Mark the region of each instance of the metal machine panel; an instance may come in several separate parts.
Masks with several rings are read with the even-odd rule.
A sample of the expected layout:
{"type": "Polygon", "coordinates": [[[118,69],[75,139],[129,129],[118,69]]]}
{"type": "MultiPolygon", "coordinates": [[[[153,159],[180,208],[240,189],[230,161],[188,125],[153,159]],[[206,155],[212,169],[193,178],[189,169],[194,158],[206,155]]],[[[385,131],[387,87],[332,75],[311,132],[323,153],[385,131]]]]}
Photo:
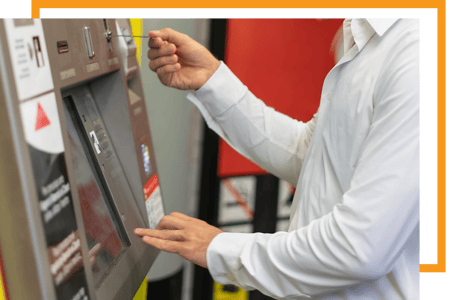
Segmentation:
{"type": "Polygon", "coordinates": [[[115,20],[43,20],[11,20],[0,20],[0,107],[5,107],[1,137],[10,143],[1,146],[0,161],[13,169],[9,178],[4,167],[0,173],[0,186],[4,195],[16,195],[14,199],[2,199],[2,206],[13,218],[0,218],[0,240],[2,247],[6,279],[11,297],[41,299],[131,299],[160,251],[143,243],[133,232],[134,228],[155,226],[164,213],[140,78],[139,69],[125,77],[117,36],[115,20]],[[18,249],[18,243],[12,240],[11,225],[23,231],[22,249],[18,249]],[[18,288],[19,274],[35,282],[22,290],[18,288]],[[22,259],[11,260],[15,251],[22,259]],[[22,262],[25,257],[28,261],[26,267],[22,262]]]}

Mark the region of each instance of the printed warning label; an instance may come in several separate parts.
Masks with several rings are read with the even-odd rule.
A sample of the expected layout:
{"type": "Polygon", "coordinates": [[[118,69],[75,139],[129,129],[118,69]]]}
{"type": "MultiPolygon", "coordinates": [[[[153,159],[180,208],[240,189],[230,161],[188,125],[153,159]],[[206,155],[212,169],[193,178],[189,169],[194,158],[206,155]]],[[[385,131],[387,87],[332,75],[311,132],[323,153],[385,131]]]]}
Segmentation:
{"type": "Polygon", "coordinates": [[[41,20],[37,19],[30,20],[33,22],[21,22],[21,20],[5,19],[4,21],[9,49],[11,54],[12,67],[13,71],[19,100],[25,100],[52,90],[54,89],[45,40],[42,27],[41,20]]]}
{"type": "Polygon", "coordinates": [[[41,214],[50,262],[50,271],[52,275],[57,299],[69,299],[88,300],[88,291],[85,270],[83,263],[78,230],[66,165],[64,147],[56,101],[54,91],[21,103],[20,110],[23,128],[28,146],[31,160],[31,166],[33,170],[39,208],[41,214]]]}
{"type": "Polygon", "coordinates": [[[54,279],[55,284],[59,286],[62,282],[68,279],[74,272],[83,267],[82,260],[81,248],[81,244],[80,240],[78,236],[78,232],[74,232],[57,245],[53,247],[49,247],[50,267],[52,275],[54,279]]]}
{"type": "Polygon", "coordinates": [[[250,222],[253,220],[255,205],[256,181],[256,176],[243,176],[241,177],[235,177],[222,179],[220,184],[219,201],[219,213],[218,222],[222,225],[231,223],[250,222]]]}
{"type": "Polygon", "coordinates": [[[165,215],[163,206],[161,193],[159,185],[158,178],[155,173],[149,180],[143,189],[145,198],[145,202],[148,216],[149,225],[151,229],[155,229],[158,224],[163,216],[165,215]]]}
{"type": "Polygon", "coordinates": [[[39,150],[49,153],[60,153],[64,151],[64,147],[56,101],[55,94],[56,93],[52,92],[25,102],[20,105],[20,109],[23,127],[27,143],[39,150]]]}
{"type": "MultiPolygon", "coordinates": [[[[87,292],[87,285],[81,251],[80,242],[69,182],[65,162],[64,153],[54,154],[48,153],[29,146],[30,156],[36,184],[41,215],[48,249],[48,253],[50,261],[50,269],[58,299],[72,299],[82,287],[87,292]]],[[[87,299],[87,293],[80,299],[87,299]]]]}
{"type": "Polygon", "coordinates": [[[45,195],[44,191],[49,189],[46,186],[41,188],[42,193],[47,197],[40,202],[41,213],[42,212],[44,216],[44,223],[48,223],[63,209],[70,203],[69,195],[70,187],[68,182],[66,183],[64,182],[64,178],[62,175],[49,185],[54,185],[54,183],[58,183],[57,189],[53,192],[49,193],[48,191],[45,195]]]}

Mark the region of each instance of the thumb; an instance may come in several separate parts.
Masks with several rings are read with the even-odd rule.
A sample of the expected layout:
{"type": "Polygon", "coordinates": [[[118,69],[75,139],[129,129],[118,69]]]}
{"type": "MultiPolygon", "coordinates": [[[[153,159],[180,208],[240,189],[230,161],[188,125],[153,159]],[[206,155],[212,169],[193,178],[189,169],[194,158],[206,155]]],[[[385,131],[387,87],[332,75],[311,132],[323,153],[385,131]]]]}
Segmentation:
{"type": "Polygon", "coordinates": [[[167,41],[178,46],[179,46],[189,41],[190,38],[186,35],[176,31],[170,28],[166,28],[161,30],[150,31],[148,34],[150,38],[155,38],[160,37],[162,40],[167,41]]]}

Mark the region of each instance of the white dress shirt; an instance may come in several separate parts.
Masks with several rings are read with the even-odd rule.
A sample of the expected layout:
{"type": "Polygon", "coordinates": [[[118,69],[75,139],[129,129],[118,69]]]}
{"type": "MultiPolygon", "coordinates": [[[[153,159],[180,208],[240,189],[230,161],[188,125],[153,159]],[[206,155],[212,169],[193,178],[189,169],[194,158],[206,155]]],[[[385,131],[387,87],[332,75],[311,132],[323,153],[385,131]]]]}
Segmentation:
{"type": "Polygon", "coordinates": [[[187,97],[202,111],[208,125],[238,151],[265,169],[296,186],[292,208],[289,232],[270,234],[221,233],[213,239],[207,250],[208,269],[216,282],[223,284],[234,284],[247,290],[256,289],[274,298],[289,299],[388,299],[419,299],[419,20],[353,19],[350,25],[354,42],[334,68],[329,72],[324,81],[319,109],[312,120],[305,124],[277,112],[255,97],[223,63],[204,86],[187,97]]]}

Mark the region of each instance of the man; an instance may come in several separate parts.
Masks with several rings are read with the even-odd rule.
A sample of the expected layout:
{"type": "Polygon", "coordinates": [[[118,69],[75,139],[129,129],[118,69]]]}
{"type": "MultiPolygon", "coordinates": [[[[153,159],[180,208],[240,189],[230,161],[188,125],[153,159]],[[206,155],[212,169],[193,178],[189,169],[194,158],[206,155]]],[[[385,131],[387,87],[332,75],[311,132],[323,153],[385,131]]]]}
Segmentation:
{"type": "Polygon", "coordinates": [[[218,61],[202,46],[187,36],[169,29],[149,32],[149,48],[150,67],[166,86],[195,91],[187,96],[201,111],[210,127],[241,153],[268,171],[288,181],[297,187],[292,207],[289,232],[270,234],[224,233],[202,221],[177,213],[164,217],[156,230],[137,229],[136,234],[143,237],[143,241],[164,251],[174,252],[199,265],[208,268],[215,281],[224,284],[234,284],[246,289],[256,289],[275,298],[292,299],[312,298],[317,299],[419,299],[419,273],[419,20],[365,19],[344,20],[344,56],[325,78],[319,110],[311,121],[303,123],[276,112],[254,96],[224,64],[218,61]]]}

